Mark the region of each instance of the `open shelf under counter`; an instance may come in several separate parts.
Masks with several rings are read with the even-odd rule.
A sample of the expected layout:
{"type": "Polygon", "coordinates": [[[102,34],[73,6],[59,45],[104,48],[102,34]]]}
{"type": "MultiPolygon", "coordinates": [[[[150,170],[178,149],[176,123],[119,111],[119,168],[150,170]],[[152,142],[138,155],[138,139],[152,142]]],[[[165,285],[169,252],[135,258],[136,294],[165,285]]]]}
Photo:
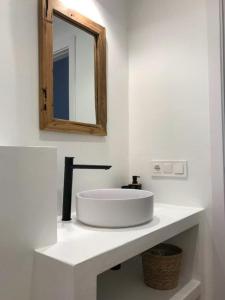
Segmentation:
{"type": "Polygon", "coordinates": [[[200,217],[203,211],[203,208],[191,207],[185,207],[155,203],[154,218],[152,222],[138,227],[118,229],[102,229],[89,227],[79,223],[74,220],[66,223],[58,222],[58,242],[55,244],[44,249],[35,250],[34,287],[36,296],[35,300],[47,299],[52,300],[61,300],[62,298],[70,300],[97,300],[97,276],[116,265],[128,260],[134,257],[150,248],[179,234],[199,224],[200,217]]]}
{"type": "Polygon", "coordinates": [[[103,273],[98,276],[98,294],[97,299],[100,300],[144,300],[196,300],[200,297],[200,292],[201,284],[199,280],[189,278],[188,280],[183,280],[184,278],[181,279],[177,288],[170,290],[156,290],[151,288],[144,283],[143,273],[142,268],[141,258],[142,257],[138,256],[122,264],[121,269],[117,271],[111,271],[109,270],[103,273]]]}

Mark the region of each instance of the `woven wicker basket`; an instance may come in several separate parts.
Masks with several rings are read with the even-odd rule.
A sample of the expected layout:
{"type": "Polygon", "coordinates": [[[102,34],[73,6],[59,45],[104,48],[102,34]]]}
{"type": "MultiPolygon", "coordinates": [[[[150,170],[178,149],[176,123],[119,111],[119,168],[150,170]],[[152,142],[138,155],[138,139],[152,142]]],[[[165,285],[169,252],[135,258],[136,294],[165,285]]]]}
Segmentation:
{"type": "Polygon", "coordinates": [[[145,284],[155,289],[162,290],[168,290],[176,288],[178,284],[179,277],[182,257],[182,249],[172,245],[168,244],[159,244],[159,245],[149,250],[142,254],[142,259],[144,276],[144,280],[145,284]]]}

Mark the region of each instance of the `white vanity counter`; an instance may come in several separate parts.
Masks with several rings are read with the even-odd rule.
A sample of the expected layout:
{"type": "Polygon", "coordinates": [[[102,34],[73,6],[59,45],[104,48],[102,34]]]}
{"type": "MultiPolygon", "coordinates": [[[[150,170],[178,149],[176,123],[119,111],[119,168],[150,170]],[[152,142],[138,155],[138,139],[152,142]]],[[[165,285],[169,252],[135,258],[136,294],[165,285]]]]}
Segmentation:
{"type": "Polygon", "coordinates": [[[154,218],[152,222],[138,227],[118,229],[108,229],[94,228],[78,223],[74,220],[70,222],[58,222],[58,243],[43,249],[39,249],[35,251],[35,299],[43,299],[56,300],[60,299],[77,300],[96,300],[96,279],[99,274],[122,262],[143,252],[161,242],[165,241],[198,224],[200,216],[203,211],[203,208],[177,206],[155,203],[154,214],[154,218]],[[47,283],[49,276],[51,277],[51,281],[47,283]]]}
{"type": "Polygon", "coordinates": [[[148,239],[151,247],[151,242],[152,238],[156,239],[159,234],[160,242],[169,238],[197,224],[198,224],[198,215],[203,209],[199,208],[176,206],[155,203],[154,216],[153,221],[144,225],[130,228],[115,229],[93,228],[79,223],[74,220],[70,222],[63,222],[59,221],[58,226],[58,243],[45,249],[37,250],[39,253],[74,266],[81,263],[108,252],[127,245],[139,239],[148,239]]]}

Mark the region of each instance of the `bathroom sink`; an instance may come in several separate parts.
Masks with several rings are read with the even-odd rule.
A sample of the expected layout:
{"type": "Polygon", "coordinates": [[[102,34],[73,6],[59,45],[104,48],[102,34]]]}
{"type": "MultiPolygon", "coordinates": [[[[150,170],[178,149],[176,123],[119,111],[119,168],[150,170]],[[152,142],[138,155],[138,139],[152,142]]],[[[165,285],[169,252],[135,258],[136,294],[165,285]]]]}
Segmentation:
{"type": "Polygon", "coordinates": [[[150,191],[130,189],[100,189],[96,190],[84,191],[76,194],[76,207],[77,219],[81,222],[89,226],[113,228],[118,228],[136,226],[146,223],[152,220],[153,216],[153,195],[150,191]]]}

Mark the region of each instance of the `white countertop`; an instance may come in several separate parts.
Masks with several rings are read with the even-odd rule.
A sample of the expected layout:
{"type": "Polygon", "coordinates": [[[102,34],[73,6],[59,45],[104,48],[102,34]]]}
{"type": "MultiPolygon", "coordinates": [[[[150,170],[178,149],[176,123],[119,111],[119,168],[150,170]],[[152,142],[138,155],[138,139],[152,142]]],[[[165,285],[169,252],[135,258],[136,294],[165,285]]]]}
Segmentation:
{"type": "MultiPolygon", "coordinates": [[[[155,245],[160,242],[164,241],[198,224],[200,214],[203,210],[202,208],[192,207],[187,207],[155,203],[154,213],[154,217],[153,221],[145,225],[130,228],[116,229],[106,229],[89,227],[77,222],[75,218],[70,222],[58,222],[58,242],[55,244],[46,248],[36,250],[36,252],[40,254],[74,267],[90,260],[101,256],[109,252],[113,253],[113,251],[118,249],[122,250],[124,246],[131,247],[131,252],[127,251],[127,259],[140,251],[140,253],[155,245]],[[142,243],[142,246],[138,246],[142,243]]],[[[124,252],[119,255],[120,252],[117,251],[118,261],[126,258],[124,252]]],[[[114,258],[114,263],[116,262],[114,258]]]]}

